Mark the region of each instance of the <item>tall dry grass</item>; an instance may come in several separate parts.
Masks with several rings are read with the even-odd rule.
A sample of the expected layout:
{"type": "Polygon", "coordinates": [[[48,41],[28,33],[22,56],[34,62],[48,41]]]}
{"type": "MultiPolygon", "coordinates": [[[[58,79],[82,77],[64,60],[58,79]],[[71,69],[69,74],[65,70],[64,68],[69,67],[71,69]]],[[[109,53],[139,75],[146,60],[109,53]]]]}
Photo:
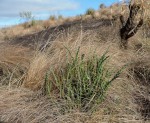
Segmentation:
{"type": "MultiPolygon", "coordinates": [[[[87,32],[81,32],[76,33],[77,37],[71,34],[62,38],[57,39],[53,42],[49,48],[42,52],[38,51],[30,51],[29,49],[17,47],[11,47],[11,46],[1,50],[1,61],[6,62],[14,65],[19,63],[26,68],[24,75],[23,84],[22,86],[28,88],[32,90],[36,90],[41,89],[44,83],[45,75],[48,70],[52,65],[56,70],[65,65],[66,56],[66,49],[65,47],[69,48],[71,53],[74,55],[80,46],[80,55],[85,54],[86,59],[90,58],[94,51],[99,57],[108,49],[110,58],[108,66],[113,69],[116,70],[125,64],[130,64],[127,68],[121,75],[118,79],[113,82],[106,96],[105,101],[100,104],[96,112],[92,114],[81,113],[77,110],[69,111],[71,113],[67,113],[69,109],[65,106],[65,102],[61,102],[54,103],[49,101],[44,97],[40,95],[36,96],[38,92],[32,92],[23,89],[19,90],[15,89],[14,91],[9,89],[9,90],[3,88],[1,91],[1,98],[3,101],[1,103],[1,115],[3,121],[14,122],[18,121],[37,122],[41,121],[46,122],[50,121],[53,122],[83,122],[83,120],[90,123],[103,122],[143,122],[141,114],[137,110],[138,104],[135,104],[134,93],[138,92],[143,93],[139,86],[136,82],[136,78],[129,72],[130,68],[138,61],[145,60],[145,63],[148,64],[149,58],[148,60],[149,51],[144,48],[140,50],[135,50],[135,47],[131,46],[128,50],[125,51],[120,49],[117,40],[119,39],[114,39],[112,42],[108,41],[101,41],[101,38],[97,39],[96,34],[91,35],[87,32]],[[51,115],[52,113],[56,113],[56,115],[51,115]],[[4,105],[3,100],[5,103],[6,107],[4,105]],[[13,101],[13,107],[11,106],[12,104],[13,101]],[[9,98],[4,98],[7,96],[9,98]],[[48,109],[51,107],[51,110],[48,109]],[[26,112],[30,112],[29,114],[26,112]],[[41,112],[40,114],[37,112],[41,112]]],[[[131,44],[134,45],[134,42],[130,42],[131,44]]]]}
{"type": "Polygon", "coordinates": [[[6,122],[55,122],[53,123],[62,122],[66,123],[69,122],[75,123],[84,122],[90,123],[105,122],[130,122],[134,123],[149,122],[149,102],[149,71],[150,66],[149,62],[150,56],[150,39],[146,35],[148,34],[143,34],[143,30],[139,31],[129,42],[129,46],[128,50],[124,50],[120,49],[119,45],[118,28],[116,25],[112,25],[112,27],[105,27],[101,28],[100,32],[90,31],[83,32],[83,30],[70,32],[65,35],[61,36],[51,43],[50,47],[42,51],[36,50],[35,51],[27,48],[26,47],[14,46],[6,44],[0,46],[0,82],[1,86],[0,93],[0,120],[6,122]],[[108,50],[108,54],[110,58],[107,66],[115,71],[124,65],[128,64],[127,68],[123,72],[120,77],[115,80],[111,85],[109,89],[106,94],[105,100],[98,106],[97,111],[92,114],[88,113],[81,113],[78,109],[70,110],[67,106],[65,100],[59,100],[55,101],[47,98],[47,97],[42,95],[41,91],[43,87],[44,83],[45,76],[50,67],[52,67],[56,70],[65,67],[66,56],[67,54],[66,47],[69,49],[73,56],[75,56],[79,46],[80,48],[80,57],[83,53],[86,57],[85,56],[85,60],[93,56],[93,52],[99,56],[102,56],[105,51],[108,50]],[[13,88],[17,86],[16,85],[22,88],[13,88]]]}

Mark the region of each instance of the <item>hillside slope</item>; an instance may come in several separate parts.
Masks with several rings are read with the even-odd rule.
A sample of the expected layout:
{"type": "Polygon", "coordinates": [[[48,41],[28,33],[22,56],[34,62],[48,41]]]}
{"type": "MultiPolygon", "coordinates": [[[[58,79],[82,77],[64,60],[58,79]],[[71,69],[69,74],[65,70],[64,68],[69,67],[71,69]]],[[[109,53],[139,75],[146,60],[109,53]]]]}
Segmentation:
{"type": "Polygon", "coordinates": [[[2,42],[0,46],[0,118],[0,122],[9,123],[33,123],[31,122],[40,123],[50,123],[48,122],[56,123],[60,122],[69,123],[95,123],[100,122],[121,123],[119,122],[134,123],[149,122],[150,118],[150,94],[149,96],[150,88],[150,39],[143,30],[140,30],[134,37],[129,40],[129,46],[127,50],[121,49],[120,46],[120,38],[118,34],[120,25],[118,20],[92,19],[91,20],[77,21],[66,23],[62,25],[44,30],[36,33],[14,38],[8,41],[2,42]],[[79,55],[85,55],[87,59],[92,57],[94,53],[101,57],[107,49],[110,57],[107,67],[111,69],[115,72],[124,65],[129,64],[122,73],[110,86],[106,94],[105,99],[98,107],[95,113],[84,112],[80,112],[78,108],[74,109],[70,109],[64,100],[58,99],[54,100],[49,98],[49,96],[42,94],[46,74],[50,67],[54,67],[56,71],[60,69],[65,70],[64,68],[67,54],[66,47],[75,56],[80,46],[80,51],[79,55]]]}
{"type": "MultiPolygon", "coordinates": [[[[109,26],[113,25],[114,21],[112,20],[106,19],[108,20],[100,19],[91,19],[87,20],[79,20],[71,22],[67,22],[63,24],[53,27],[49,27],[48,29],[44,30],[41,31],[36,33],[30,34],[23,36],[15,38],[9,42],[11,43],[9,44],[15,44],[13,45],[20,44],[24,46],[34,45],[34,46],[39,43],[40,44],[45,44],[48,40],[52,41],[59,37],[59,36],[63,34],[63,35],[67,35],[68,33],[75,32],[83,31],[84,32],[92,30],[93,31],[100,32],[101,27],[111,27],[109,26]]],[[[106,31],[105,29],[104,31],[106,31]]],[[[101,31],[102,33],[102,30],[101,31]]]]}

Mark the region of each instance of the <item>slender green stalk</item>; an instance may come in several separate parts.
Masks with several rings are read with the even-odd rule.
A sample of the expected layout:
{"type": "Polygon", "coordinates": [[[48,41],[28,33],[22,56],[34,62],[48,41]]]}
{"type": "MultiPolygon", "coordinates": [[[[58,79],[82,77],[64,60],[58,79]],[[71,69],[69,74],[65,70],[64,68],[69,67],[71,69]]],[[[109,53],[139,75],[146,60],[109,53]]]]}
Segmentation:
{"type": "Polygon", "coordinates": [[[80,111],[88,111],[100,103],[101,103],[104,98],[105,94],[108,89],[108,88],[113,81],[118,78],[124,68],[123,68],[116,72],[114,76],[112,71],[105,66],[108,64],[106,64],[109,59],[109,56],[107,56],[107,51],[100,57],[99,57],[95,55],[90,59],[89,58],[86,62],[84,59],[84,55],[79,56],[80,48],[79,46],[74,58],[70,51],[67,47],[66,49],[68,53],[68,56],[66,56],[66,67],[63,69],[55,71],[56,70],[51,69],[49,75],[50,76],[46,75],[45,79],[47,88],[47,92],[52,98],[52,92],[60,98],[67,100],[68,104],[72,105],[70,106],[72,107],[76,107],[80,109],[80,111]],[[54,79],[48,80],[48,77],[54,79]],[[71,60],[70,62],[69,58],[70,56],[71,60]]]}

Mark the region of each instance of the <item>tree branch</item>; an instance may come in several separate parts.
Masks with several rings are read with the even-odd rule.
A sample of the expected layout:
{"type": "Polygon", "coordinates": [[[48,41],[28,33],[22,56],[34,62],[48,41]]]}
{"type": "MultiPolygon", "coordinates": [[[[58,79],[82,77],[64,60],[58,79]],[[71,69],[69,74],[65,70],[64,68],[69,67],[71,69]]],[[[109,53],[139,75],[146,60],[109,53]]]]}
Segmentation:
{"type": "Polygon", "coordinates": [[[140,19],[139,23],[137,24],[134,23],[134,20],[136,16],[137,15],[139,10],[140,10],[141,6],[136,4],[132,4],[134,5],[129,5],[129,7],[130,11],[129,16],[126,22],[126,24],[124,18],[121,14],[120,19],[120,21],[122,25],[122,28],[120,30],[120,34],[122,45],[124,45],[124,47],[127,47],[128,41],[128,39],[136,34],[139,29],[143,24],[143,19],[140,19]]]}

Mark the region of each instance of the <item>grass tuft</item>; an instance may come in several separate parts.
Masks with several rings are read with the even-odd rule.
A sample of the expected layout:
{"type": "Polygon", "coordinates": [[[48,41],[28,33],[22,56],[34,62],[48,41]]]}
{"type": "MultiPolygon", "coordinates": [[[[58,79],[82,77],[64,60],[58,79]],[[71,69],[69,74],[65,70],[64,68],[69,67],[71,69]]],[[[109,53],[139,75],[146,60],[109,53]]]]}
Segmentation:
{"type": "Polygon", "coordinates": [[[81,111],[86,112],[94,109],[97,105],[101,103],[104,98],[106,92],[111,83],[117,78],[118,78],[122,70],[123,69],[119,70],[114,76],[112,69],[111,71],[106,65],[109,58],[106,51],[100,58],[96,55],[95,55],[91,58],[85,61],[85,56],[83,53],[81,56],[79,55],[80,49],[79,47],[74,58],[70,51],[70,50],[66,48],[68,53],[66,57],[66,65],[64,69],[63,66],[60,70],[56,70],[52,67],[49,72],[48,71],[45,77],[45,91],[50,97],[54,97],[54,96],[61,99],[65,99],[71,107],[73,107],[77,108],[81,111]],[[69,57],[71,57],[71,60],[69,60],[69,57]]]}
{"type": "Polygon", "coordinates": [[[91,8],[90,8],[86,11],[85,15],[90,15],[94,16],[95,10],[91,8]]]}

